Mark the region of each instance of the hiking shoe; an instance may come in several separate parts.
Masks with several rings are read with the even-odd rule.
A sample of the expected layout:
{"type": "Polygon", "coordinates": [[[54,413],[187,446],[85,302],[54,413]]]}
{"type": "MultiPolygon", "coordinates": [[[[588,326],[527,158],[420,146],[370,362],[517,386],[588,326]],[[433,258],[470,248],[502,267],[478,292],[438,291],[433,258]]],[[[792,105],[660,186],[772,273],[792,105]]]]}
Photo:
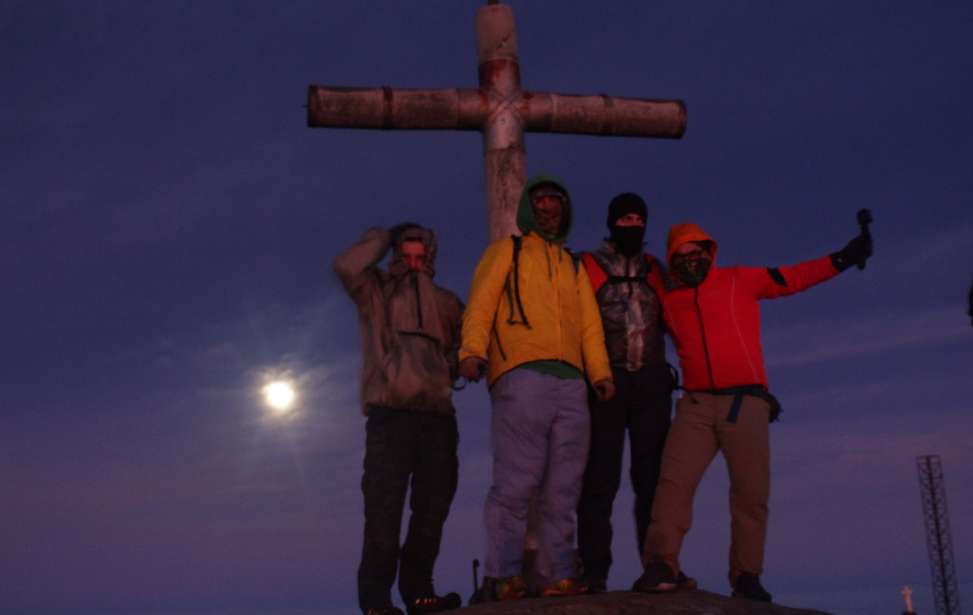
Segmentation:
{"type": "Polygon", "coordinates": [[[758,575],[747,573],[741,573],[733,584],[733,591],[732,596],[756,601],[771,602],[772,596],[762,585],[758,575]]]}
{"type": "Polygon", "coordinates": [[[650,593],[667,592],[674,591],[678,588],[677,579],[669,566],[662,562],[652,562],[645,569],[642,575],[633,584],[632,591],[650,593]]]}
{"type": "Polygon", "coordinates": [[[363,615],[404,615],[403,611],[393,606],[389,605],[389,606],[384,607],[376,609],[377,608],[370,608],[363,611],[363,615]]]}
{"type": "Polygon", "coordinates": [[[546,586],[540,594],[544,597],[576,596],[587,593],[589,588],[587,583],[575,578],[566,578],[558,581],[551,585],[546,586]]]}
{"type": "Polygon", "coordinates": [[[686,575],[681,570],[676,577],[677,589],[681,591],[692,591],[698,589],[698,584],[695,579],[686,575]]]}
{"type": "Polygon", "coordinates": [[[407,601],[406,608],[408,615],[423,615],[445,611],[462,607],[462,600],[458,593],[451,592],[442,597],[432,593],[407,601]]]}
{"type": "Polygon", "coordinates": [[[521,599],[526,597],[528,588],[524,578],[518,575],[498,579],[496,587],[496,599],[501,601],[521,599]]]}

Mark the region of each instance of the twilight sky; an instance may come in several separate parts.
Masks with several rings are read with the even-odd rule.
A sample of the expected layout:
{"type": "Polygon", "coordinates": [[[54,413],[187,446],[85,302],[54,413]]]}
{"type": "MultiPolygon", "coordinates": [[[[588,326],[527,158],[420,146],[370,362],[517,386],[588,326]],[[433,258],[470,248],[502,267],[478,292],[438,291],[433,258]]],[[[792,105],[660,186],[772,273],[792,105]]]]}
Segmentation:
{"type": "MultiPolygon", "coordinates": [[[[354,311],[330,270],[331,259],[368,227],[416,219],[440,234],[439,283],[464,295],[486,238],[480,137],[475,133],[394,133],[308,129],[303,108],[308,84],[417,87],[475,87],[474,0],[229,2],[0,0],[0,394],[0,613],[352,613],[362,526],[360,476],[365,426],[357,405],[358,338],[354,311]],[[286,419],[268,414],[258,393],[265,380],[282,374],[300,382],[300,408],[286,419]]],[[[660,253],[670,224],[694,220],[718,238],[722,264],[778,265],[837,250],[856,233],[855,210],[873,209],[876,253],[865,272],[853,270],[803,295],[764,304],[764,344],[772,389],[784,403],[783,421],[772,428],[773,487],[765,583],[781,603],[855,614],[901,612],[900,586],[911,584],[919,613],[933,612],[914,458],[921,453],[942,454],[961,596],[973,601],[973,335],[964,305],[973,270],[973,34],[973,7],[967,2],[623,2],[515,1],[524,85],[528,89],[686,100],[689,128],[681,141],[529,135],[529,170],[564,177],[577,206],[571,247],[592,248],[604,235],[604,207],[618,191],[639,191],[650,204],[648,250],[660,253]]],[[[457,394],[462,481],[446,528],[437,588],[470,594],[470,559],[482,555],[481,507],[489,479],[488,396],[481,384],[457,394]]],[[[716,461],[699,492],[683,565],[706,588],[724,593],[729,524],[724,464],[716,461]]],[[[614,588],[627,588],[638,573],[627,485],[616,504],[614,588]]]]}

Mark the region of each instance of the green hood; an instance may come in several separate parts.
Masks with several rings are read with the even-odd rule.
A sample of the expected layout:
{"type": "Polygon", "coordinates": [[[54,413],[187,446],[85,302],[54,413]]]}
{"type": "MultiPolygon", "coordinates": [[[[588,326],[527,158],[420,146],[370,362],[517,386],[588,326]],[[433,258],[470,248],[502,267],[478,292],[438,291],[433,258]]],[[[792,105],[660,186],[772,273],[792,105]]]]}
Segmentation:
{"type": "Polygon", "coordinates": [[[565,186],[558,178],[548,175],[537,175],[529,178],[522,192],[518,207],[517,218],[517,225],[520,231],[525,235],[532,232],[549,241],[560,243],[564,241],[570,231],[572,222],[572,207],[569,194],[565,186]],[[529,196],[530,190],[539,185],[544,183],[555,184],[568,198],[563,210],[561,228],[555,237],[545,233],[537,226],[529,196]]]}

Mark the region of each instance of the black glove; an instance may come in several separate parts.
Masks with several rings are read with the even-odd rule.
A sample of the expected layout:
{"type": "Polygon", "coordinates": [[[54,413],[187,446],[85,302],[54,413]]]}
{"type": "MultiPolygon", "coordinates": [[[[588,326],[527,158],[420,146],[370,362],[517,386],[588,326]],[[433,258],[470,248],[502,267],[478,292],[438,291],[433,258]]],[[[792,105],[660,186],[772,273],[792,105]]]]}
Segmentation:
{"type": "Polygon", "coordinates": [[[872,254],[873,248],[870,234],[860,234],[854,238],[842,249],[830,255],[832,263],[839,272],[843,271],[852,266],[858,264],[864,264],[872,254]]]}

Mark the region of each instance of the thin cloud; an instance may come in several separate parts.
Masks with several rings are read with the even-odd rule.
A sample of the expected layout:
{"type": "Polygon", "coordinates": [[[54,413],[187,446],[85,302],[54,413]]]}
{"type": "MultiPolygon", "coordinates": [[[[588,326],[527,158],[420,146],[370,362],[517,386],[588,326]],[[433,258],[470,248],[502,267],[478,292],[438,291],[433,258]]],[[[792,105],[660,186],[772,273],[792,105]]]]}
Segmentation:
{"type": "Polygon", "coordinates": [[[973,253],[973,223],[956,226],[927,233],[922,236],[910,240],[900,253],[909,257],[897,260],[896,267],[887,269],[889,277],[893,276],[899,279],[921,273],[933,264],[948,262],[951,257],[958,256],[969,262],[973,253]]]}
{"type": "Polygon", "coordinates": [[[932,307],[916,312],[881,315],[864,320],[860,318],[823,319],[768,329],[764,337],[764,344],[768,359],[768,366],[773,368],[802,366],[833,359],[843,359],[909,348],[930,347],[970,339],[969,323],[960,305],[932,307]]]}

